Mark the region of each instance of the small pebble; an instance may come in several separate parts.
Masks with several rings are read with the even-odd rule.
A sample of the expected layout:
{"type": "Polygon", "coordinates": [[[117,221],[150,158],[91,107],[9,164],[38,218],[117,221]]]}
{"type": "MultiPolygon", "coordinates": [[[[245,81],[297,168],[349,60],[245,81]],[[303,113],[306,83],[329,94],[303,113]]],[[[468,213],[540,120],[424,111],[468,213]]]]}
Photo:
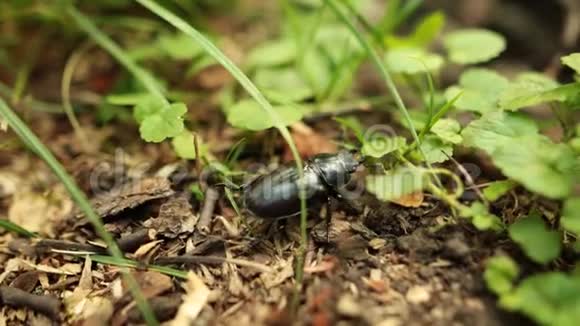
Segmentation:
{"type": "Polygon", "coordinates": [[[342,296],[339,300],[337,306],[337,310],[339,314],[349,317],[358,317],[362,315],[362,310],[360,306],[352,295],[347,295],[342,296]]]}
{"type": "Polygon", "coordinates": [[[406,298],[408,302],[414,304],[418,304],[426,302],[430,300],[430,296],[429,287],[427,286],[413,286],[408,290],[406,294],[406,298]]]}
{"type": "Polygon", "coordinates": [[[385,239],[379,238],[375,238],[369,241],[369,245],[372,249],[377,250],[378,250],[384,247],[385,246],[387,241],[385,239]]]}
{"type": "Polygon", "coordinates": [[[390,318],[388,318],[378,323],[377,326],[398,326],[402,325],[402,323],[401,319],[400,319],[392,317],[390,318]]]}

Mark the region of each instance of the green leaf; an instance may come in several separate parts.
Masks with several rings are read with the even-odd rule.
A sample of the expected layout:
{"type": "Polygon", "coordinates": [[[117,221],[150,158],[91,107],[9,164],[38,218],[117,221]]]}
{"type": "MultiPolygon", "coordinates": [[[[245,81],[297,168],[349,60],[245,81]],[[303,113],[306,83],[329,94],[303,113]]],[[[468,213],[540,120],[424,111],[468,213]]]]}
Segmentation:
{"type": "Polygon", "coordinates": [[[387,46],[391,48],[404,47],[411,47],[424,48],[428,46],[440,33],[445,24],[445,15],[443,12],[437,11],[425,17],[417,26],[412,34],[406,37],[401,37],[390,35],[387,37],[386,42],[387,46]]]}
{"type": "Polygon", "coordinates": [[[128,100],[134,100],[138,101],[134,108],[133,113],[135,120],[140,124],[149,116],[157,114],[163,110],[164,110],[167,104],[162,98],[156,96],[148,95],[144,96],[140,94],[136,96],[130,96],[128,100]]]}
{"type": "Polygon", "coordinates": [[[507,179],[507,180],[496,181],[491,183],[483,190],[483,194],[486,199],[492,202],[496,201],[498,199],[510,191],[517,186],[517,183],[512,180],[507,179]]]}
{"type": "Polygon", "coordinates": [[[14,223],[3,218],[0,218],[0,228],[2,228],[10,232],[12,232],[20,235],[26,237],[31,238],[39,236],[36,233],[29,231],[22,227],[14,223]]]}
{"type": "MultiPolygon", "coordinates": [[[[265,115],[262,109],[254,100],[248,99],[243,99],[227,110],[227,120],[234,127],[256,131],[263,130],[273,127],[275,125],[268,115],[265,115]]],[[[277,113],[284,125],[289,125],[302,119],[304,112],[298,106],[291,106],[277,106],[273,108],[277,113]]]]}
{"type": "MultiPolygon", "coordinates": [[[[155,97],[152,97],[149,93],[143,92],[138,92],[134,93],[112,94],[106,96],[105,99],[106,103],[114,105],[123,106],[131,106],[141,104],[141,105],[150,106],[158,105],[161,106],[164,104],[163,100],[155,101],[155,97]]],[[[143,115],[147,115],[147,113],[143,111],[143,115]]]]}
{"type": "Polygon", "coordinates": [[[410,110],[409,115],[411,120],[412,126],[408,123],[402,114],[398,112],[394,113],[396,118],[406,129],[411,130],[414,128],[419,129],[423,129],[426,127],[429,120],[429,113],[425,110],[410,110]]]}
{"type": "Polygon", "coordinates": [[[561,60],[563,64],[573,69],[576,73],[580,74],[580,53],[572,53],[572,54],[562,57],[561,60]]]}
{"type": "Polygon", "coordinates": [[[246,63],[250,68],[261,67],[266,67],[281,66],[292,62],[296,59],[297,51],[296,43],[293,39],[285,38],[287,39],[275,40],[263,43],[262,43],[251,51],[248,56],[246,63]]]}
{"type": "Polygon", "coordinates": [[[556,199],[568,197],[574,184],[576,161],[575,155],[570,147],[564,144],[555,144],[543,136],[535,135],[515,138],[507,138],[499,142],[491,155],[494,163],[506,176],[519,182],[528,189],[547,197],[556,199]]]}
{"type": "Polygon", "coordinates": [[[205,195],[201,188],[200,184],[198,183],[194,183],[190,185],[189,189],[190,191],[198,202],[203,202],[205,195]]]}
{"type": "Polygon", "coordinates": [[[349,30],[349,29],[342,24],[327,24],[320,27],[315,36],[314,43],[320,47],[324,53],[328,55],[332,63],[336,64],[344,60],[345,52],[349,53],[353,56],[361,55],[364,51],[363,47],[361,45],[357,40],[357,39],[349,30]]]}
{"type": "Polygon", "coordinates": [[[455,107],[464,110],[485,113],[497,110],[500,95],[509,85],[509,81],[504,77],[492,70],[480,68],[473,68],[465,71],[461,76],[459,82],[459,86],[453,86],[447,89],[445,94],[448,100],[455,98],[460,92],[464,92],[455,103],[455,107]]]}
{"type": "Polygon", "coordinates": [[[421,49],[415,48],[397,48],[388,51],[385,57],[385,61],[391,72],[396,73],[415,74],[436,71],[440,69],[444,61],[439,55],[427,52],[421,49]]]}
{"type": "Polygon", "coordinates": [[[569,143],[572,149],[578,154],[580,154],[580,137],[576,137],[576,138],[571,139],[569,143]]]}
{"type": "Polygon", "coordinates": [[[580,236],[580,197],[572,197],[565,201],[561,219],[560,221],[563,228],[567,230],[576,234],[576,236],[580,236]]]}
{"type": "Polygon", "coordinates": [[[296,70],[292,68],[264,68],[257,71],[254,79],[257,86],[262,90],[266,92],[271,91],[282,93],[288,101],[297,102],[307,99],[315,95],[310,87],[296,70]]]}
{"type": "Polygon", "coordinates": [[[183,132],[172,139],[172,143],[174,150],[179,157],[183,159],[193,160],[197,156],[194,139],[194,136],[192,132],[188,130],[184,130],[183,132]]]}
{"type": "Polygon", "coordinates": [[[421,47],[425,47],[431,43],[439,35],[445,24],[446,18],[444,13],[440,11],[436,11],[429,15],[424,18],[420,24],[418,24],[412,36],[412,42],[414,46],[421,47]]]}
{"type": "Polygon", "coordinates": [[[422,170],[411,168],[400,168],[402,169],[393,170],[384,175],[371,175],[366,177],[366,184],[367,190],[376,196],[379,200],[386,201],[396,200],[406,195],[422,190],[425,186],[424,173],[422,170]]]}
{"type": "Polygon", "coordinates": [[[159,37],[157,41],[156,47],[162,49],[167,55],[173,59],[178,60],[190,60],[203,54],[204,52],[202,48],[199,45],[186,35],[182,33],[178,33],[174,34],[164,34],[159,37]]]}
{"type": "Polygon", "coordinates": [[[519,245],[529,258],[538,263],[545,264],[560,256],[561,246],[561,236],[559,232],[547,229],[543,220],[538,214],[533,214],[525,218],[520,219],[509,227],[509,236],[519,245]]]}
{"type": "Polygon", "coordinates": [[[513,113],[499,111],[485,114],[479,119],[471,122],[462,132],[463,139],[466,146],[476,147],[485,151],[491,155],[499,144],[505,139],[529,135],[536,135],[538,132],[538,128],[533,120],[525,116],[513,113]]]}
{"type": "Polygon", "coordinates": [[[571,83],[573,84],[568,84],[548,90],[544,92],[532,93],[528,96],[523,96],[512,100],[508,102],[503,103],[506,109],[515,110],[520,108],[538,105],[544,103],[555,102],[566,103],[570,102],[575,103],[580,95],[580,83],[571,83]]]}
{"type": "Polygon", "coordinates": [[[328,60],[317,48],[311,47],[304,55],[303,60],[299,60],[300,68],[300,73],[309,84],[318,97],[321,97],[323,93],[327,90],[331,82],[331,71],[328,60]]]}
{"type": "Polygon", "coordinates": [[[452,32],[445,36],[444,41],[444,45],[449,55],[451,61],[461,64],[474,64],[488,61],[500,55],[506,48],[506,42],[503,36],[493,31],[482,29],[465,29],[452,32]]]}
{"type": "Polygon", "coordinates": [[[519,273],[519,269],[517,265],[510,257],[501,255],[502,256],[495,256],[487,260],[486,265],[486,269],[484,273],[484,277],[487,287],[495,293],[500,296],[510,292],[513,288],[513,284],[519,273]]]}
{"type": "MultiPolygon", "coordinates": [[[[174,137],[180,134],[184,129],[183,116],[187,111],[186,105],[182,103],[174,103],[167,106],[160,108],[155,111],[151,111],[149,106],[146,117],[141,122],[139,131],[140,129],[141,138],[149,142],[160,142],[168,138],[174,137]]],[[[142,112],[135,115],[141,117],[142,112]]]]}
{"type": "MultiPolygon", "coordinates": [[[[354,55],[350,53],[345,53],[345,57],[337,64],[333,65],[331,71],[330,80],[324,92],[319,96],[321,101],[335,101],[344,96],[352,85],[356,77],[358,68],[365,58],[361,55],[354,55]]],[[[314,71],[311,66],[309,70],[314,71]]]]}
{"type": "Polygon", "coordinates": [[[393,137],[380,136],[369,139],[365,139],[362,146],[361,153],[365,156],[370,156],[376,158],[380,158],[390,153],[403,148],[406,146],[406,139],[403,137],[393,137]]]}
{"type": "Polygon", "coordinates": [[[564,102],[580,93],[580,85],[573,86],[567,85],[560,87],[558,83],[544,75],[536,73],[523,73],[501,94],[500,105],[503,109],[510,110],[515,110],[526,107],[554,101],[564,102]]]}
{"type": "MultiPolygon", "coordinates": [[[[438,138],[434,137],[426,137],[420,145],[423,153],[424,153],[426,161],[429,163],[441,163],[447,161],[453,154],[453,146],[444,142],[438,138]]],[[[417,153],[417,159],[420,159],[421,157],[420,153],[417,153]]]]}
{"type": "Polygon", "coordinates": [[[448,143],[457,144],[461,143],[463,140],[462,136],[459,134],[461,127],[458,121],[451,119],[440,119],[432,126],[431,131],[436,135],[442,140],[448,143]]]}
{"type": "Polygon", "coordinates": [[[529,277],[522,281],[520,285],[511,293],[506,294],[500,298],[500,305],[509,310],[516,311],[523,313],[537,322],[543,325],[566,326],[573,326],[577,325],[580,318],[580,278],[567,275],[561,272],[549,272],[544,274],[534,275],[529,277]]]}
{"type": "Polygon", "coordinates": [[[487,207],[482,203],[477,201],[467,208],[461,211],[461,216],[465,217],[470,218],[472,223],[477,229],[482,231],[491,229],[496,230],[500,230],[502,227],[502,223],[500,219],[496,216],[490,213],[489,212],[487,207]]]}

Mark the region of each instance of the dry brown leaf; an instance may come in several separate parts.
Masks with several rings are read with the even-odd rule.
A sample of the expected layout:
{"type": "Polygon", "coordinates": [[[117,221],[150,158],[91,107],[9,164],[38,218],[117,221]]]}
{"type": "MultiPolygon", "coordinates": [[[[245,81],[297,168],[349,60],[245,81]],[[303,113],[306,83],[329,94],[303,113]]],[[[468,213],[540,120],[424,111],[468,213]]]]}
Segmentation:
{"type": "Polygon", "coordinates": [[[28,265],[24,264],[22,259],[18,258],[12,258],[6,262],[4,266],[4,270],[0,276],[0,283],[1,285],[6,277],[7,277],[13,272],[25,269],[30,269],[28,265]]]}
{"type": "Polygon", "coordinates": [[[145,244],[139,247],[135,252],[133,256],[137,259],[140,258],[144,257],[146,255],[158,245],[164,241],[162,240],[156,240],[145,244]]]}
{"type": "Polygon", "coordinates": [[[5,312],[7,308],[5,307],[1,309],[0,314],[0,326],[6,326],[7,322],[7,317],[5,312]]]}
{"type": "MultiPolygon", "coordinates": [[[[292,137],[296,145],[297,150],[302,157],[310,157],[317,154],[324,153],[333,153],[337,151],[337,145],[328,138],[317,132],[315,130],[303,123],[299,122],[292,125],[292,137]]],[[[287,147],[283,157],[285,161],[290,161],[293,159],[291,151],[287,147]]]]}
{"type": "Polygon", "coordinates": [[[183,233],[192,233],[194,230],[197,223],[198,217],[193,214],[193,209],[189,202],[187,197],[183,195],[179,195],[170,198],[160,206],[158,217],[150,219],[144,222],[144,226],[154,229],[160,234],[169,238],[174,238],[183,233]]]}
{"type": "Polygon", "coordinates": [[[389,287],[388,288],[388,284],[389,283],[384,280],[380,279],[379,280],[373,279],[368,279],[363,277],[363,282],[372,290],[378,293],[384,293],[389,287]]]}
{"type": "Polygon", "coordinates": [[[92,261],[90,257],[90,255],[86,255],[85,261],[79,282],[79,288],[81,288],[85,290],[92,290],[93,286],[92,275],[92,261]]]}
{"type": "Polygon", "coordinates": [[[113,315],[114,309],[112,302],[108,299],[100,296],[90,297],[86,304],[83,311],[83,320],[84,318],[83,326],[103,326],[110,325],[109,321],[113,315]]]}
{"type": "MultiPolygon", "coordinates": [[[[167,291],[173,287],[173,283],[171,277],[164,274],[158,272],[148,271],[133,272],[134,276],[141,289],[143,296],[148,299],[155,297],[167,291]]],[[[128,291],[127,285],[123,281],[124,288],[128,291]]]]}
{"type": "Polygon", "coordinates": [[[328,256],[323,259],[319,264],[312,266],[308,266],[304,268],[304,272],[308,274],[310,274],[326,272],[332,271],[336,266],[338,262],[337,258],[333,256],[328,256]]]}
{"type": "Polygon", "coordinates": [[[71,292],[65,292],[64,302],[67,315],[72,316],[73,319],[80,318],[86,315],[85,311],[86,311],[89,300],[88,295],[92,292],[93,285],[91,272],[92,262],[90,255],[87,255],[84,264],[78,286],[71,292]]]}
{"type": "Polygon", "coordinates": [[[196,274],[190,271],[188,274],[188,279],[184,285],[186,293],[183,297],[183,302],[179,308],[175,318],[168,324],[174,326],[189,326],[194,322],[208,301],[210,290],[196,274]]]}
{"type": "Polygon", "coordinates": [[[39,281],[43,289],[47,289],[50,288],[51,285],[49,280],[48,277],[47,273],[41,272],[39,275],[39,281]]]}
{"type": "Polygon", "coordinates": [[[21,273],[11,282],[9,286],[11,287],[20,289],[26,292],[31,292],[36,286],[38,282],[38,276],[39,272],[35,271],[26,271],[28,272],[21,273]]]}
{"type": "Polygon", "coordinates": [[[424,193],[421,191],[417,192],[416,192],[406,195],[405,195],[399,198],[391,200],[392,202],[404,207],[418,207],[423,203],[424,199],[424,193]]]}
{"type": "Polygon", "coordinates": [[[4,172],[0,172],[0,198],[12,195],[16,192],[21,182],[21,178],[16,174],[10,172],[6,172],[2,171],[4,172]]]}
{"type": "Polygon", "coordinates": [[[265,288],[268,289],[272,288],[281,284],[286,280],[294,275],[293,261],[293,257],[291,257],[287,260],[279,259],[273,267],[274,272],[266,273],[262,273],[260,276],[265,288]]]}
{"type": "Polygon", "coordinates": [[[17,192],[14,195],[12,203],[8,211],[8,219],[12,222],[32,232],[47,231],[42,229],[51,223],[48,223],[55,213],[54,206],[50,204],[46,197],[40,195],[32,192],[27,191],[17,192]]]}
{"type": "Polygon", "coordinates": [[[41,272],[52,274],[75,275],[81,273],[81,265],[77,264],[67,263],[60,267],[54,267],[42,264],[35,264],[28,261],[22,260],[22,263],[31,268],[41,272]]]}

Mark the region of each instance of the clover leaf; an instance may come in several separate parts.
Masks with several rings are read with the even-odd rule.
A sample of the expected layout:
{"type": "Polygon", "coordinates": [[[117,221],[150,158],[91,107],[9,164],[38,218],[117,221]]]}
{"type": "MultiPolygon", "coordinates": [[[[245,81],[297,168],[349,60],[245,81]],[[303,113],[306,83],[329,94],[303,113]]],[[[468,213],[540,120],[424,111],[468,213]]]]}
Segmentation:
{"type": "Polygon", "coordinates": [[[451,61],[461,64],[474,64],[488,61],[496,57],[506,49],[506,42],[503,36],[493,31],[482,29],[463,29],[447,34],[444,39],[444,45],[448,52],[451,61]]]}
{"type": "Polygon", "coordinates": [[[519,245],[529,258],[538,263],[545,264],[558,257],[561,250],[561,236],[559,232],[547,229],[546,225],[538,214],[531,214],[530,216],[521,219],[517,221],[509,227],[509,236],[519,245]]]}

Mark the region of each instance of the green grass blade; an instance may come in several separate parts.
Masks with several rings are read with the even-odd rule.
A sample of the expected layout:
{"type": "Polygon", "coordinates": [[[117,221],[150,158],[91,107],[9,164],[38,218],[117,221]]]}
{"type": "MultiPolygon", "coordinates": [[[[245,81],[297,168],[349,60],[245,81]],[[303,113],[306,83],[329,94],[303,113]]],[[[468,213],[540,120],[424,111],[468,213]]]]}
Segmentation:
{"type": "Polygon", "coordinates": [[[10,232],[12,232],[28,238],[33,238],[38,236],[36,233],[29,231],[22,227],[12,222],[5,219],[0,218],[0,228],[2,228],[10,232]]]}
{"type": "Polygon", "coordinates": [[[455,103],[463,94],[463,92],[459,92],[455,97],[448,101],[429,119],[428,123],[422,131],[421,130],[420,138],[423,139],[424,135],[428,133],[431,129],[435,123],[445,116],[446,113],[453,107],[455,103]]]}
{"type": "Polygon", "coordinates": [[[157,81],[146,71],[134,62],[134,60],[127,55],[123,49],[116,44],[106,35],[102,32],[92,23],[90,19],[70,5],[67,9],[67,13],[71,16],[80,29],[90,36],[93,41],[103,48],[127,69],[133,76],[139,80],[149,93],[163,100],[168,103],[163,91],[157,81]]]}
{"type": "MultiPolygon", "coordinates": [[[[92,224],[97,234],[107,245],[108,250],[111,255],[118,259],[122,259],[123,255],[112,235],[107,232],[100,218],[95,212],[86,196],[78,187],[73,179],[48,149],[28,127],[12,110],[0,97],[0,114],[8,123],[12,129],[36,154],[41,157],[63,184],[80,209],[84,212],[87,218],[92,224]]],[[[144,319],[151,325],[156,325],[158,324],[152,311],[140,290],[139,286],[130,286],[133,295],[143,314],[144,319]]],[[[137,285],[135,280],[125,269],[123,275],[130,285],[137,285]]]]}
{"type": "Polygon", "coordinates": [[[157,272],[176,277],[184,279],[187,279],[187,272],[175,269],[170,267],[154,265],[144,265],[141,263],[130,259],[124,258],[119,259],[115,257],[102,255],[90,255],[91,259],[95,262],[103,264],[113,265],[121,267],[131,268],[135,269],[144,267],[148,270],[157,272]]]}
{"type": "Polygon", "coordinates": [[[336,0],[325,0],[332,10],[344,23],[358,40],[360,44],[365,50],[379,70],[381,76],[384,80],[388,90],[392,95],[397,107],[401,112],[406,121],[410,127],[411,132],[415,142],[420,143],[418,135],[408,111],[394,83],[390,74],[386,68],[378,54],[357,30],[356,28],[347,16],[341,11],[336,2],[336,0]]]}
{"type": "MultiPolygon", "coordinates": [[[[337,0],[325,0],[325,4],[326,2],[332,10],[342,21],[349,29],[357,39],[361,45],[365,50],[379,70],[388,90],[394,98],[395,103],[409,126],[411,133],[419,151],[430,169],[432,169],[431,165],[427,160],[424,152],[420,145],[421,143],[417,132],[415,128],[409,113],[402,99],[390,74],[376,51],[371,46],[367,40],[359,33],[354,25],[346,15],[340,9],[336,1],[337,0]]],[[[438,186],[442,187],[442,184],[438,176],[434,176],[438,186]]]]}
{"type": "MultiPolygon", "coordinates": [[[[197,30],[182,19],[153,1],[149,0],[135,0],[139,3],[190,37],[227,70],[232,74],[232,75],[269,116],[274,125],[278,130],[287,143],[291,150],[301,179],[303,176],[303,164],[296,147],[288,130],[279,116],[265,97],[245,74],[226,56],[216,46],[197,30]]],[[[301,186],[300,194],[301,200],[301,242],[300,257],[297,264],[296,271],[296,282],[298,286],[302,286],[304,255],[305,254],[307,233],[306,226],[306,205],[304,188],[303,190],[301,186]]]]}

